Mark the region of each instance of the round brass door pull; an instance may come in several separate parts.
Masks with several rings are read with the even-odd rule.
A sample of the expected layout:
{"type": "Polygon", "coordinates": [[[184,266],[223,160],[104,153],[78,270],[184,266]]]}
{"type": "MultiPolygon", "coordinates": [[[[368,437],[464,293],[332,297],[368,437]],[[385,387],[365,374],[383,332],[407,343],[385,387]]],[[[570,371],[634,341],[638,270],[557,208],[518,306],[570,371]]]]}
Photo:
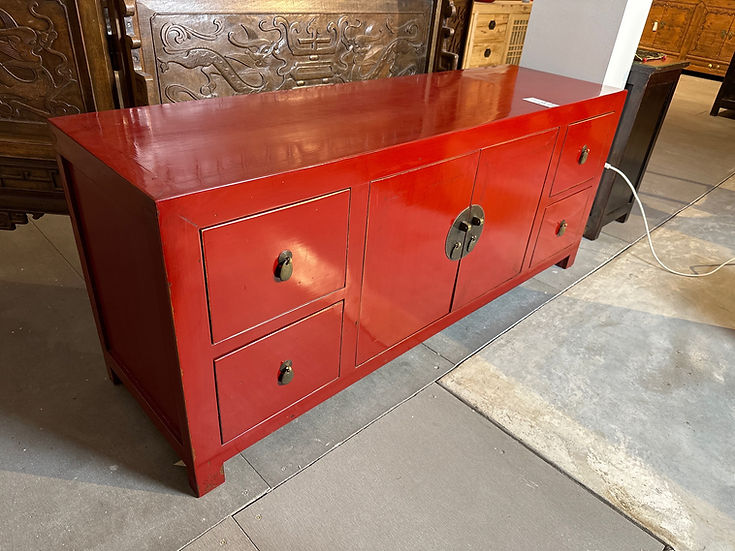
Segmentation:
{"type": "Polygon", "coordinates": [[[287,281],[292,276],[293,270],[293,253],[289,250],[285,250],[279,254],[274,274],[277,281],[287,281]]]}
{"type": "Polygon", "coordinates": [[[562,220],[556,234],[559,237],[563,236],[567,230],[568,224],[566,220],[562,220]]]}
{"type": "Polygon", "coordinates": [[[579,157],[578,162],[581,165],[585,163],[588,159],[588,158],[590,151],[589,147],[585,144],[582,149],[579,157]]]}
{"type": "Polygon", "coordinates": [[[281,365],[279,369],[278,382],[279,385],[286,385],[290,383],[293,379],[294,375],[293,365],[291,360],[285,360],[281,365]]]}

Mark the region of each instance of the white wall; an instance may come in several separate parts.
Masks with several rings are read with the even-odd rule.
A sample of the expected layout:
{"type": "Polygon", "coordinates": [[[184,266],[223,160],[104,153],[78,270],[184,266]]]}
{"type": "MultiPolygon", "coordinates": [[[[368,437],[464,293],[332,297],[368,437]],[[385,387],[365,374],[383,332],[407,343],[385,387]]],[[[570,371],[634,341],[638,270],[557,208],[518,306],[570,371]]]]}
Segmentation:
{"type": "Polygon", "coordinates": [[[534,0],[532,11],[520,65],[526,67],[618,87],[624,87],[652,0],[534,0]]]}

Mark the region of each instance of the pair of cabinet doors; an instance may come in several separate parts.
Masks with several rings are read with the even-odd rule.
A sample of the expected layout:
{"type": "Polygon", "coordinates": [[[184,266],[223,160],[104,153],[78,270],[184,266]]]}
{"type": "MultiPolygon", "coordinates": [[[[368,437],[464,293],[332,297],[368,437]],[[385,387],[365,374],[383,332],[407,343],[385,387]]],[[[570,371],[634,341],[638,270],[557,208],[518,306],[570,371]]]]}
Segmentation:
{"type": "Polygon", "coordinates": [[[490,147],[470,154],[371,182],[358,340],[357,361],[359,365],[450,312],[464,306],[517,275],[521,272],[534,220],[549,167],[558,131],[554,129],[490,147]],[[469,253],[464,241],[464,256],[457,260],[449,259],[447,237],[458,216],[472,205],[483,210],[482,233],[469,253]]]}

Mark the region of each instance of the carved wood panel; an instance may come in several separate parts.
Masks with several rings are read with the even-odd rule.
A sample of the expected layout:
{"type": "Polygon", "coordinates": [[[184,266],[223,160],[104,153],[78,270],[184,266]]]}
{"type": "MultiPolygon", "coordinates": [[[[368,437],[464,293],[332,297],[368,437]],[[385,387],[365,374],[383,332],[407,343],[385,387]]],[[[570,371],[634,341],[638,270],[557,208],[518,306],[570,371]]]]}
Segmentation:
{"type": "Polygon", "coordinates": [[[43,123],[49,117],[82,112],[85,106],[74,57],[73,46],[69,32],[69,14],[66,6],[57,0],[7,0],[0,8],[0,120],[19,120],[43,123]]]}
{"type": "Polygon", "coordinates": [[[117,0],[117,29],[126,35],[115,42],[128,50],[121,55],[128,66],[122,70],[133,74],[124,79],[131,84],[123,94],[130,104],[166,103],[292,88],[412,74],[426,71],[431,44],[433,0],[372,0],[355,3],[342,0],[320,1],[279,2],[283,11],[260,9],[275,6],[273,1],[229,2],[213,0],[197,4],[193,10],[187,2],[172,0],[153,0],[137,2],[117,0]]]}
{"type": "Polygon", "coordinates": [[[25,213],[65,212],[65,203],[62,190],[57,186],[53,146],[46,122],[47,118],[98,109],[108,109],[114,107],[108,57],[104,41],[105,30],[98,0],[1,0],[0,5],[0,219],[0,228],[10,228],[26,219],[25,213]]]}

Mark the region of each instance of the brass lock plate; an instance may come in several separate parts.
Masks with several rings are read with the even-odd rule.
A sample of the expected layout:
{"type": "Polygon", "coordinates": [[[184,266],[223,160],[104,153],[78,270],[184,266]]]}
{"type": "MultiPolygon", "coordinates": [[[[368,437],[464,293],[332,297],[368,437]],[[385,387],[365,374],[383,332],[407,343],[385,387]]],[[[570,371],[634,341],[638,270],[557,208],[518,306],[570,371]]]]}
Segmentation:
{"type": "Polygon", "coordinates": [[[445,253],[448,259],[452,261],[457,261],[473,250],[479,240],[483,230],[485,222],[485,215],[484,211],[480,205],[472,205],[461,212],[454,221],[447,235],[445,246],[445,253]]]}

